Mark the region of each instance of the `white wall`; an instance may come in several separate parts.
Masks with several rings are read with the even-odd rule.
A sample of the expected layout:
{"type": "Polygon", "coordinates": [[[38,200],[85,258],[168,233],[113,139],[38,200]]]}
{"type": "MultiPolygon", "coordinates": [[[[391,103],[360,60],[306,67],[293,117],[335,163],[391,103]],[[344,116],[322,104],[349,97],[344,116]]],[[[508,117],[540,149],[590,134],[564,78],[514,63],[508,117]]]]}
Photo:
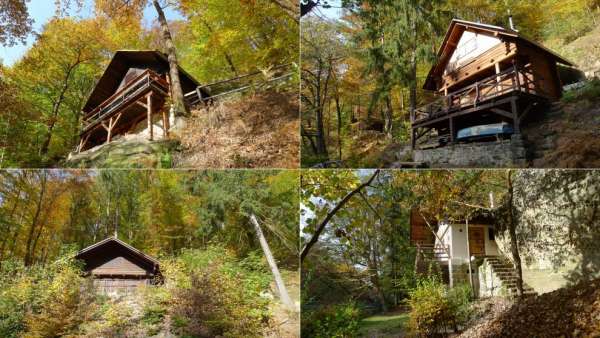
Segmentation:
{"type": "Polygon", "coordinates": [[[461,67],[471,59],[480,55],[502,42],[496,37],[465,31],[461,37],[457,46],[446,68],[446,72],[448,73],[457,68],[461,67]]]}
{"type": "MultiPolygon", "coordinates": [[[[436,245],[446,245],[450,244],[450,251],[453,262],[460,263],[468,262],[469,256],[467,246],[468,244],[465,224],[452,224],[450,225],[443,223],[439,225],[437,235],[442,239],[442,243],[436,238],[436,245]],[[449,227],[449,230],[445,230],[449,227]]],[[[470,225],[469,227],[484,227],[484,237],[485,255],[498,255],[499,251],[497,243],[489,240],[489,226],[485,225],[470,225]]]]}

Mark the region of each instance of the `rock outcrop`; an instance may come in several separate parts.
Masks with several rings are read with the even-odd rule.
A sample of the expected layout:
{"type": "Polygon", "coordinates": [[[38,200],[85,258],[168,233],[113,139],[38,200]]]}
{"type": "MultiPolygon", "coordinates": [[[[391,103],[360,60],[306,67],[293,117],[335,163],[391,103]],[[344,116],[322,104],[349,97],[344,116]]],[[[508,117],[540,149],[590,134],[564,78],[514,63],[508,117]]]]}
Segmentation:
{"type": "Polygon", "coordinates": [[[172,166],[172,153],[177,152],[180,146],[180,142],[176,140],[169,140],[149,141],[140,137],[135,138],[120,138],[110,143],[98,146],[81,153],[75,154],[70,154],[65,163],[65,167],[78,168],[167,168],[172,166]]]}

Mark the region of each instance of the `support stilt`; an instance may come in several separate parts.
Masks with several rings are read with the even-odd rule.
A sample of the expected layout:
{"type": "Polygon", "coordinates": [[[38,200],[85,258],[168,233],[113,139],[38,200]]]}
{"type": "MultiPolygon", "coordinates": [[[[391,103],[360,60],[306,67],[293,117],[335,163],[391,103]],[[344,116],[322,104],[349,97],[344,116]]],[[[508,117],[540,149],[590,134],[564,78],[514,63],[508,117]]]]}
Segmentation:
{"type": "Polygon", "coordinates": [[[147,96],[147,116],[149,135],[149,140],[152,141],[153,139],[153,132],[152,113],[152,102],[151,98],[152,96],[152,92],[150,92],[147,96]]]}

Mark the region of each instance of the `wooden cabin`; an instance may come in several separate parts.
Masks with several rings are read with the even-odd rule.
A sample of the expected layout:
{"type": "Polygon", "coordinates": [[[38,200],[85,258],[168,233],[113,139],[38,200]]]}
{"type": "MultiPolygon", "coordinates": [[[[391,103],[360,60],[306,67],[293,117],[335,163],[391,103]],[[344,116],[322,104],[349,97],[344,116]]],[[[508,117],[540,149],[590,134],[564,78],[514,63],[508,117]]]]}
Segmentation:
{"type": "Polygon", "coordinates": [[[451,143],[455,143],[458,130],[479,125],[505,122],[511,124],[515,134],[520,133],[520,125],[528,114],[532,113],[535,106],[557,100],[561,97],[562,87],[557,64],[573,67],[572,63],[537,43],[523,37],[515,30],[485,24],[453,19],[437,55],[437,63],[433,65],[426,79],[423,88],[434,93],[437,98],[434,102],[419,108],[411,115],[412,139],[413,149],[427,136],[443,137],[451,143]]]}
{"type": "Polygon", "coordinates": [[[94,285],[100,293],[106,294],[115,293],[127,293],[135,290],[138,286],[155,284],[160,278],[160,269],[158,261],[135,248],[116,238],[111,237],[85,248],[77,253],[75,258],[84,262],[84,270],[87,275],[93,278],[94,285]]]}
{"type": "MultiPolygon", "coordinates": [[[[150,140],[168,137],[169,125],[169,107],[164,105],[170,96],[169,63],[166,55],[157,51],[132,51],[122,50],[116,52],[112,59],[89,96],[82,110],[84,118],[77,153],[111,141],[115,136],[131,133],[138,133],[141,126],[150,140]],[[161,134],[154,132],[155,127],[161,134]]],[[[200,90],[198,82],[180,67],[179,72],[180,81],[184,93],[197,93],[200,98],[207,93],[200,90]]],[[[193,99],[191,95],[185,95],[189,105],[193,99]]]]}

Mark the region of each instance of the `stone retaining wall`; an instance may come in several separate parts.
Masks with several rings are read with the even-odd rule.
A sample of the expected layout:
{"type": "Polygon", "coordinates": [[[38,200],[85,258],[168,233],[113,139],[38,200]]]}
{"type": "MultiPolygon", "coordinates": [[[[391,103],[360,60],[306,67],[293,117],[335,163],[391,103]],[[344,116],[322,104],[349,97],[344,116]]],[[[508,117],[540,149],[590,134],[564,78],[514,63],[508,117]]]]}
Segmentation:
{"type": "Polygon", "coordinates": [[[434,168],[441,167],[522,167],[526,165],[526,150],[522,139],[520,135],[513,135],[512,139],[493,142],[480,142],[450,145],[434,149],[418,150],[414,150],[414,161],[426,163],[430,167],[434,168]]]}

